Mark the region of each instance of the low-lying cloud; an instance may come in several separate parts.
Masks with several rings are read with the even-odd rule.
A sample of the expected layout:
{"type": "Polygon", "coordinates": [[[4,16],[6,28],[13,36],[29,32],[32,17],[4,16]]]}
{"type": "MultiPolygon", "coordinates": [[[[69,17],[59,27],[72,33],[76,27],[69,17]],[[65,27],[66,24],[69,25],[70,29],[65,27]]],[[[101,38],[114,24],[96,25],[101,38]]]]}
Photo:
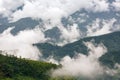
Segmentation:
{"type": "Polygon", "coordinates": [[[116,19],[114,18],[109,20],[106,20],[102,19],[104,20],[97,19],[91,24],[87,26],[87,36],[97,36],[107,34],[115,31],[120,30],[120,26],[116,27],[118,25],[114,25],[114,24],[116,21],[116,19]]]}
{"type": "MultiPolygon", "coordinates": [[[[72,58],[68,56],[66,56],[60,60],[62,61],[58,62],[62,65],[62,67],[56,70],[54,70],[52,75],[55,77],[56,76],[66,76],[81,77],[79,76],[84,77],[93,78],[97,76],[103,75],[107,70],[107,68],[105,71],[104,67],[105,68],[99,61],[99,58],[107,52],[107,49],[102,43],[98,44],[91,42],[84,42],[84,43],[88,48],[88,55],[85,55],[81,53],[79,53],[72,58]]],[[[52,60],[52,61],[56,62],[53,60],[52,60]]]]}
{"type": "Polygon", "coordinates": [[[73,24],[72,26],[66,26],[68,27],[60,26],[59,28],[61,34],[60,37],[60,39],[63,41],[57,44],[59,45],[64,45],[68,43],[70,43],[76,41],[81,38],[81,32],[77,24],[73,24]]]}
{"type": "Polygon", "coordinates": [[[31,30],[25,30],[20,32],[16,35],[12,35],[11,32],[11,30],[15,27],[10,27],[12,28],[9,28],[6,30],[1,34],[0,35],[0,50],[4,52],[2,54],[14,55],[15,56],[19,57],[32,59],[36,60],[40,58],[38,57],[42,55],[37,48],[38,47],[33,46],[33,44],[37,43],[41,43],[46,41],[46,39],[43,33],[40,29],[36,27],[35,29],[31,30]]]}

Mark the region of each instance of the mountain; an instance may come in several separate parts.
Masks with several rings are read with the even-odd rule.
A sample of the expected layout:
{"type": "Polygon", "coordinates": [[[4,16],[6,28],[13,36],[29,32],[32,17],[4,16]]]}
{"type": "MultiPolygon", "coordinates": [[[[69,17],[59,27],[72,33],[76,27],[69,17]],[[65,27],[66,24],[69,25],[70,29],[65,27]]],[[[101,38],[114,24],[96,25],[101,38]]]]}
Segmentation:
{"type": "Polygon", "coordinates": [[[52,1],[48,0],[20,0],[16,1],[14,0],[0,0],[0,80],[120,80],[120,41],[120,0],[86,0],[82,1],[78,0],[56,0],[52,1]],[[96,52],[96,46],[98,51],[100,48],[96,44],[103,43],[107,49],[107,52],[100,57],[92,54],[96,52]],[[90,54],[88,47],[86,47],[84,42],[92,42],[95,48],[90,54]],[[2,55],[4,51],[7,55],[2,55]],[[39,61],[33,61],[37,59],[39,61]],[[52,64],[56,62],[58,64],[52,64]],[[47,63],[51,61],[52,63],[47,63]],[[56,75],[61,75],[57,77],[56,75]],[[52,76],[50,75],[54,75],[54,77],[52,76]],[[54,74],[55,71],[55,75],[54,74]]]}
{"type": "Polygon", "coordinates": [[[30,29],[36,28],[34,27],[38,25],[39,25],[39,21],[34,20],[30,18],[24,18],[22,19],[21,19],[15,22],[4,23],[0,25],[1,29],[0,27],[0,33],[1,33],[5,30],[10,27],[16,27],[11,31],[12,35],[13,33],[14,35],[23,30],[30,29]]]}
{"type": "Polygon", "coordinates": [[[68,76],[60,77],[53,77],[51,76],[52,72],[51,70],[54,70],[60,67],[59,65],[54,65],[56,64],[49,63],[42,61],[37,61],[29,60],[21,58],[18,58],[14,56],[7,56],[7,55],[5,56],[0,54],[0,80],[77,80],[76,78],[68,76]]]}
{"type": "Polygon", "coordinates": [[[36,45],[34,46],[37,46],[44,55],[43,56],[47,58],[48,57],[51,55],[52,55],[58,59],[67,55],[71,56],[72,58],[75,54],[76,53],[82,53],[86,55],[87,55],[87,48],[84,44],[83,42],[87,42],[93,40],[96,42],[94,43],[103,43],[107,48],[108,52],[100,58],[100,61],[103,61],[101,62],[111,67],[112,66],[114,66],[112,65],[116,63],[114,62],[119,63],[120,63],[120,57],[119,59],[120,53],[120,32],[115,32],[113,33],[100,36],[97,36],[85,38],[72,43],[66,45],[61,47],[62,46],[57,46],[57,45],[55,46],[51,44],[47,43],[34,44],[36,45]]]}
{"type": "MultiPolygon", "coordinates": [[[[61,76],[63,77],[59,76],[53,77],[52,78],[51,73],[50,71],[53,70],[60,68],[61,66],[50,63],[45,62],[41,61],[36,61],[19,58],[14,57],[16,56],[7,56],[7,55],[5,56],[0,54],[0,80],[92,80],[92,79],[80,77],[79,75],[79,77],[67,76],[61,76]]],[[[113,76],[107,75],[106,75],[95,78],[95,80],[119,80],[119,75],[120,73],[119,73],[113,76]]]]}
{"type": "Polygon", "coordinates": [[[0,54],[0,80],[49,80],[50,78],[50,74],[48,74],[51,69],[53,69],[57,68],[57,65],[41,61],[35,61],[23,59],[19,58],[19,59],[13,56],[4,56],[0,54]]]}
{"type": "MultiPolygon", "coordinates": [[[[120,28],[118,26],[120,23],[120,16],[117,14],[120,14],[119,10],[118,12],[113,10],[114,9],[110,9],[110,11],[108,12],[91,12],[84,10],[79,10],[73,13],[67,17],[63,17],[61,20],[61,25],[67,29],[68,29],[75,24],[77,24],[78,28],[76,29],[80,30],[80,34],[79,39],[82,38],[94,35],[88,32],[88,26],[89,28],[91,27],[93,33],[96,32],[98,31],[96,30],[100,30],[105,27],[106,27],[105,24],[111,24],[107,26],[111,29],[108,30],[111,32],[120,31],[120,28]],[[95,26],[96,28],[92,27],[95,26]],[[99,25],[94,25],[97,24],[99,25]]],[[[46,24],[50,26],[54,28],[52,28],[44,31],[44,33],[46,38],[50,38],[49,42],[57,43],[58,42],[62,41],[61,36],[62,34],[59,28],[58,29],[58,25],[51,26],[52,25],[48,22],[50,21],[46,22],[41,19],[34,19],[30,17],[24,17],[26,18],[22,18],[17,21],[13,22],[9,22],[9,19],[8,22],[6,18],[1,18],[0,21],[0,33],[1,33],[5,30],[10,27],[16,27],[11,31],[12,35],[13,33],[14,35],[23,30],[30,29],[32,29],[39,25],[40,28],[44,29],[46,25],[46,24]]],[[[107,31],[103,33],[102,34],[106,34],[107,32],[107,31]]],[[[114,0],[109,0],[112,1],[114,0]]],[[[100,34],[96,34],[99,35],[100,35],[100,34]]]]}

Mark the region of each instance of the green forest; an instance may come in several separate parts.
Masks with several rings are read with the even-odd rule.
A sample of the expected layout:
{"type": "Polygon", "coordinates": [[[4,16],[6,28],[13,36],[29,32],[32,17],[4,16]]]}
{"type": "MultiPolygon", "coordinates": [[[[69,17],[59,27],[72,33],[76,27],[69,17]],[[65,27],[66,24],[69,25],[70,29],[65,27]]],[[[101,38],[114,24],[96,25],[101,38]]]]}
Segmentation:
{"type": "MultiPolygon", "coordinates": [[[[25,59],[17,58],[14,56],[8,56],[0,55],[0,80],[91,80],[83,77],[78,77],[66,76],[52,77],[51,74],[50,70],[52,69],[56,69],[60,67],[61,66],[57,65],[54,64],[41,61],[37,61],[29,60],[25,59]]],[[[119,73],[113,76],[106,75],[95,78],[95,80],[119,80],[120,78],[120,70],[118,70],[119,73]]]]}
{"type": "Polygon", "coordinates": [[[50,79],[49,70],[57,68],[57,65],[49,63],[39,61],[35,61],[23,59],[19,59],[13,56],[8,56],[10,57],[6,56],[0,55],[0,80],[48,80],[50,79]]]}
{"type": "Polygon", "coordinates": [[[51,71],[49,70],[56,69],[59,67],[59,65],[54,65],[56,64],[49,63],[42,61],[36,61],[19,58],[14,57],[16,56],[5,56],[0,54],[0,80],[75,80],[75,78],[66,76],[62,77],[52,77],[51,75],[51,71]]]}

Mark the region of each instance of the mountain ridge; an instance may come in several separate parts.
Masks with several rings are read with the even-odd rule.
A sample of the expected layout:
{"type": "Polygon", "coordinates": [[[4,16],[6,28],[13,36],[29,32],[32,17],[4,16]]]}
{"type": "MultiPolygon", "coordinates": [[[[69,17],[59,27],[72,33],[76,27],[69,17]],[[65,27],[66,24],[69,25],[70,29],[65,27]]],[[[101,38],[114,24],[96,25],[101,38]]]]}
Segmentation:
{"type": "MultiPolygon", "coordinates": [[[[105,45],[108,51],[107,53],[100,58],[100,61],[104,62],[102,63],[109,61],[111,62],[111,65],[108,66],[112,67],[110,66],[114,67],[112,66],[116,64],[113,62],[113,60],[117,60],[115,62],[118,63],[116,62],[120,63],[120,59],[117,57],[120,55],[119,51],[120,53],[120,31],[117,32],[114,32],[112,33],[99,36],[85,38],[72,43],[66,45],[61,47],[62,46],[53,45],[48,43],[34,44],[34,46],[37,46],[39,50],[43,53],[43,57],[47,58],[48,57],[52,55],[56,58],[54,59],[58,59],[58,60],[63,57],[67,55],[70,55],[68,56],[72,57],[77,53],[81,53],[87,55],[88,51],[86,46],[85,46],[83,42],[88,42],[92,40],[94,41],[92,42],[98,43],[96,44],[103,43],[105,45]],[[112,60],[112,57],[114,57],[114,59],[112,60]],[[116,54],[113,53],[118,53],[116,54]]],[[[106,64],[108,64],[107,62],[106,64]]]]}

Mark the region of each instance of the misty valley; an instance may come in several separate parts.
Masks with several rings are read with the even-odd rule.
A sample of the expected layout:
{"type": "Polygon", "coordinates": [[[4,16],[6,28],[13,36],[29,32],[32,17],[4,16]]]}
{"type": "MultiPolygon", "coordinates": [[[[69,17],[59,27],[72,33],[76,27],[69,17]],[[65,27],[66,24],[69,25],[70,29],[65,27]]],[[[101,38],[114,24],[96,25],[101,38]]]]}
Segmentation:
{"type": "Polygon", "coordinates": [[[0,0],[0,80],[120,80],[120,0],[0,0]]]}

